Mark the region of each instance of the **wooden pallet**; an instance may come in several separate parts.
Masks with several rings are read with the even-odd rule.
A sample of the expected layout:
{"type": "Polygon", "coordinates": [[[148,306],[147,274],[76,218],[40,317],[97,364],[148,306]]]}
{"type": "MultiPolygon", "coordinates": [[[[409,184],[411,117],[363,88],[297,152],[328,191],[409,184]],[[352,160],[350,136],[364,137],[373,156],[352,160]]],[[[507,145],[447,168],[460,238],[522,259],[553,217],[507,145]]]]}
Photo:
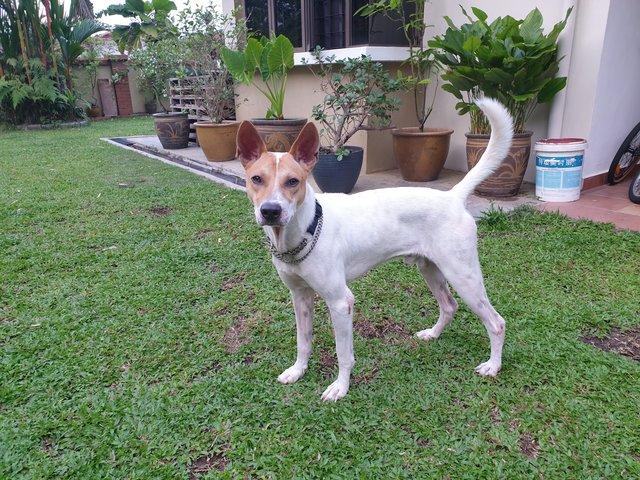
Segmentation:
{"type": "MultiPolygon", "coordinates": [[[[194,82],[197,77],[186,77],[184,78],[173,78],[169,79],[169,89],[170,111],[177,112],[186,112],[190,121],[190,141],[197,143],[197,140],[194,123],[197,121],[207,121],[211,119],[205,114],[205,110],[201,105],[201,96],[195,94],[193,87],[194,82]]],[[[235,111],[229,118],[235,119],[235,111]]]]}

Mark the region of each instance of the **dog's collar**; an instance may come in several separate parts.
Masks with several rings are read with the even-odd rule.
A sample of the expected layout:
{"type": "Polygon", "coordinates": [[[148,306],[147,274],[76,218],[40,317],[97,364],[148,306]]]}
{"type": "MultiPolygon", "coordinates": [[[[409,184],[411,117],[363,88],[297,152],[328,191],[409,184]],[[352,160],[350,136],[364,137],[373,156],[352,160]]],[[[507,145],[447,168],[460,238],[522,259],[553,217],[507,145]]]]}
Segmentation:
{"type": "Polygon", "coordinates": [[[316,244],[322,229],[323,217],[322,207],[316,199],[315,206],[315,214],[313,219],[306,231],[307,234],[311,235],[311,245],[309,249],[302,257],[296,258],[296,256],[309,244],[309,239],[305,237],[296,247],[285,252],[279,252],[268,236],[266,238],[272,256],[285,263],[292,264],[296,264],[302,262],[313,250],[316,244]]]}

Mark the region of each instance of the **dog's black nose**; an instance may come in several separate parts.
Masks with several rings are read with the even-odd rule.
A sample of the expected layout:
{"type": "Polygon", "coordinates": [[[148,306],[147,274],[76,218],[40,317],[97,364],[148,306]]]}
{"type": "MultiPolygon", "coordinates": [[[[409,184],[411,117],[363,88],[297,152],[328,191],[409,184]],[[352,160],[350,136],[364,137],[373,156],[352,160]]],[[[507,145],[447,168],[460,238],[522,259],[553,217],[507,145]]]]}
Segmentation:
{"type": "Polygon", "coordinates": [[[267,224],[274,224],[279,221],[282,210],[281,206],[279,204],[270,202],[262,205],[260,209],[261,214],[267,224]]]}

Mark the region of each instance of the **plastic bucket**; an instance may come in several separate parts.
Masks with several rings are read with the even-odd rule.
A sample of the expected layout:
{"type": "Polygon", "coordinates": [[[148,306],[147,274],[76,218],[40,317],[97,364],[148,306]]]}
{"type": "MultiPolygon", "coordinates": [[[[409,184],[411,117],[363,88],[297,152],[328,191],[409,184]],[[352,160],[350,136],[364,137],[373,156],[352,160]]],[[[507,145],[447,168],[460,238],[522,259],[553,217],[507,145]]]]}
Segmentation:
{"type": "Polygon", "coordinates": [[[536,159],[536,196],[543,201],[554,202],[569,202],[579,200],[582,183],[582,173],[584,154],[587,143],[584,139],[576,138],[563,138],[559,139],[543,139],[535,143],[536,159]]]}

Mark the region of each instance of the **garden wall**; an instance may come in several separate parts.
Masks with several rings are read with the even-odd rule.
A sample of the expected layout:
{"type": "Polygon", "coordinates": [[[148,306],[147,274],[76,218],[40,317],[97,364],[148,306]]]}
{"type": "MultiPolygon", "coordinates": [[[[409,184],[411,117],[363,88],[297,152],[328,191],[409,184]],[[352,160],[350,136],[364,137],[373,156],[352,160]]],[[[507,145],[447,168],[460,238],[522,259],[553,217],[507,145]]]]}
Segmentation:
{"type": "MultiPolygon", "coordinates": [[[[108,80],[118,97],[118,115],[142,114],[147,112],[145,104],[150,95],[147,95],[139,90],[137,86],[137,72],[133,69],[128,69],[126,62],[122,59],[103,59],[98,69],[98,79],[108,80]],[[119,85],[113,83],[113,74],[117,71],[122,69],[127,70],[127,79],[119,85]]],[[[95,98],[100,108],[101,113],[105,111],[97,85],[92,95],[90,84],[86,70],[82,64],[73,68],[76,84],[84,100],[91,102],[95,98]]],[[[156,109],[160,111],[160,106],[156,104],[156,109]]]]}

